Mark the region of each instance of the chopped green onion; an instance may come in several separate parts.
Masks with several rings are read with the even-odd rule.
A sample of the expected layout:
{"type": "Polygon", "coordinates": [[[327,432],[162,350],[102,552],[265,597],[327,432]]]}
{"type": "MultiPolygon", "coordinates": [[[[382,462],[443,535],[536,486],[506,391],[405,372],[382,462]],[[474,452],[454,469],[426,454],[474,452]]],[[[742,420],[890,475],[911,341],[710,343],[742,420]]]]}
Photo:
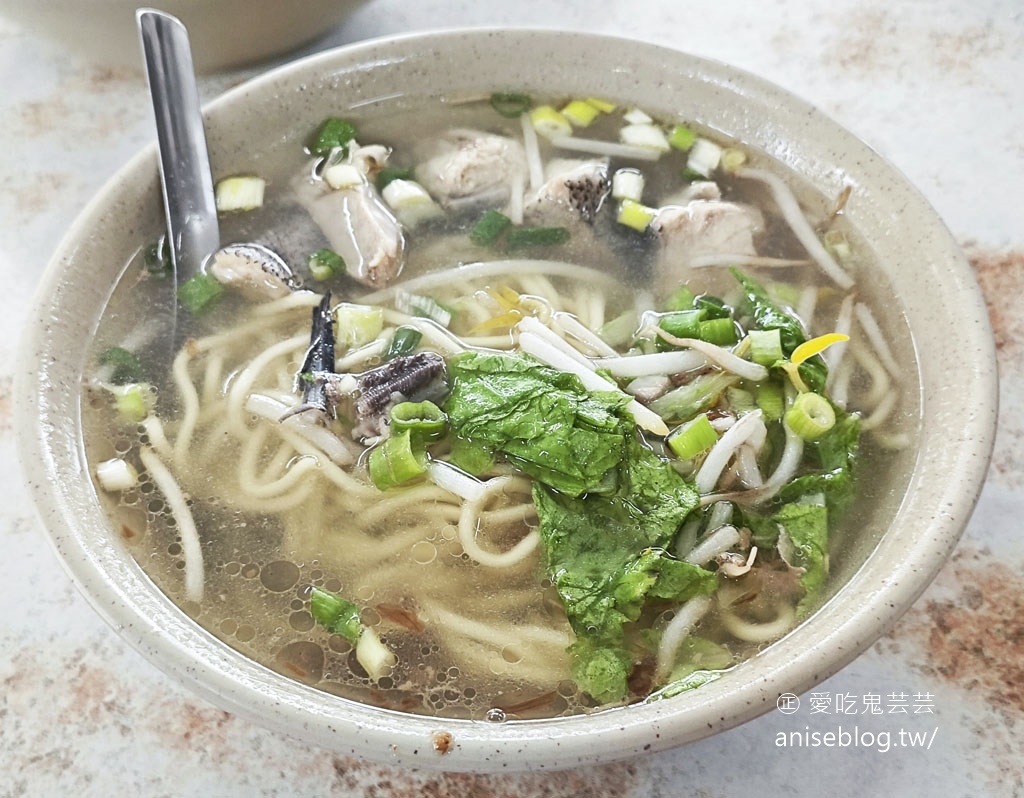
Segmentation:
{"type": "Polygon", "coordinates": [[[101,462],[97,465],[95,470],[96,476],[101,488],[108,492],[122,492],[135,487],[138,483],[138,473],[132,464],[120,458],[115,458],[101,462]]]}
{"type": "Polygon", "coordinates": [[[600,338],[613,347],[624,346],[630,342],[637,332],[637,312],[631,309],[605,323],[598,332],[600,338]]]}
{"type": "Polygon", "coordinates": [[[215,188],[215,204],[217,211],[222,213],[253,210],[262,206],[263,202],[266,182],[261,177],[250,176],[237,176],[226,178],[218,182],[215,188]]]}
{"type": "Polygon", "coordinates": [[[562,136],[572,136],[572,127],[568,119],[550,105],[544,105],[533,109],[530,113],[530,121],[538,134],[550,139],[562,136]]]}
{"type": "Polygon", "coordinates": [[[668,140],[670,145],[674,148],[683,151],[689,151],[697,139],[697,133],[690,128],[684,125],[675,125],[669,135],[668,140]]]}
{"type": "Polygon", "coordinates": [[[678,428],[670,434],[666,441],[669,447],[680,459],[688,460],[710,449],[718,439],[718,433],[711,424],[706,414],[701,414],[678,428]]]}
{"type": "Polygon", "coordinates": [[[373,627],[364,627],[358,641],[355,652],[358,663],[364,668],[371,679],[376,680],[382,678],[397,661],[396,655],[381,641],[373,627]]]}
{"type": "Polygon", "coordinates": [[[698,174],[705,179],[719,166],[723,151],[722,147],[707,139],[697,138],[690,150],[687,165],[687,169],[698,174]]]}
{"type": "Polygon", "coordinates": [[[623,115],[623,120],[630,124],[651,124],[653,120],[646,112],[638,108],[634,107],[626,111],[623,115]]]}
{"type": "Polygon", "coordinates": [[[564,227],[526,227],[508,230],[506,241],[509,252],[537,246],[548,246],[564,244],[570,237],[570,231],[564,227]]]}
{"type": "Polygon", "coordinates": [[[362,185],[366,180],[366,175],[353,164],[345,162],[332,163],[323,170],[321,175],[324,181],[334,190],[342,190],[362,185]]]}
{"type": "Polygon", "coordinates": [[[724,301],[717,297],[705,294],[694,298],[692,307],[705,310],[705,318],[710,319],[724,318],[732,316],[732,310],[724,301]]]}
{"type": "Polygon", "coordinates": [[[351,122],[335,117],[329,117],[322,124],[309,148],[312,154],[318,156],[326,156],[336,149],[342,149],[342,157],[346,157],[349,143],[356,138],[356,128],[351,122]]]}
{"type": "Polygon", "coordinates": [[[765,366],[770,366],[784,358],[781,342],[781,334],[778,328],[766,330],[752,330],[747,334],[751,344],[751,359],[755,362],[765,366]]]}
{"type": "Polygon", "coordinates": [[[665,304],[666,311],[676,311],[692,309],[697,298],[695,294],[689,289],[687,285],[681,284],[668,299],[665,304]]]}
{"type": "Polygon", "coordinates": [[[747,161],[747,155],[745,151],[737,148],[727,148],[723,150],[720,161],[720,165],[723,170],[729,173],[733,173],[737,171],[745,165],[747,161]]]}
{"type": "Polygon", "coordinates": [[[611,193],[612,197],[617,200],[629,200],[640,203],[645,185],[645,179],[643,173],[634,168],[620,168],[613,174],[611,193]]]}
{"type": "Polygon", "coordinates": [[[340,635],[354,645],[360,638],[362,631],[359,609],[355,604],[337,595],[313,586],[310,590],[310,612],[314,619],[332,633],[340,635]]]}
{"type": "Polygon", "coordinates": [[[117,411],[121,420],[131,423],[137,423],[143,421],[151,412],[155,405],[156,395],[152,386],[146,383],[135,383],[114,387],[113,392],[117,411]]]}
{"type": "Polygon", "coordinates": [[[354,304],[350,303],[340,303],[335,310],[335,317],[337,325],[336,342],[339,346],[351,348],[363,346],[376,338],[383,328],[383,309],[379,307],[354,304]]]}
{"type": "MultiPolygon", "coordinates": [[[[700,324],[706,315],[704,310],[689,309],[662,314],[658,323],[659,327],[674,337],[679,338],[699,338],[700,324]]],[[[675,349],[675,346],[659,336],[655,343],[658,350],[668,350],[675,349]]]]}
{"type": "Polygon", "coordinates": [[[395,213],[400,222],[407,227],[414,227],[421,222],[442,216],[443,212],[441,208],[422,185],[412,180],[394,179],[381,192],[382,197],[395,213]]]}
{"type": "Polygon", "coordinates": [[[780,420],[783,416],[785,405],[784,391],[781,383],[774,381],[769,381],[759,384],[756,388],[756,399],[757,405],[762,411],[765,420],[780,420]]]}
{"type": "Polygon", "coordinates": [[[642,147],[661,152],[668,152],[670,148],[669,142],[661,128],[654,124],[648,123],[635,123],[624,126],[619,132],[619,138],[622,143],[632,146],[642,147]]]}
{"type": "Polygon", "coordinates": [[[485,212],[469,233],[469,237],[472,242],[481,246],[492,246],[502,234],[512,223],[508,217],[498,211],[491,209],[485,212]]]}
{"type": "Polygon", "coordinates": [[[595,105],[584,100],[573,100],[561,109],[561,113],[569,120],[571,124],[577,127],[588,127],[601,112],[595,105]]]}
{"type": "Polygon", "coordinates": [[[687,420],[715,405],[724,391],[739,381],[737,376],[728,372],[711,372],[696,377],[688,383],[673,389],[650,403],[650,409],[667,420],[687,420]]]}
{"type": "Polygon", "coordinates": [[[524,93],[514,92],[494,92],[490,98],[490,103],[493,109],[502,116],[509,118],[514,118],[518,117],[523,113],[529,110],[532,102],[530,96],[524,93]]]}
{"type": "Polygon", "coordinates": [[[422,338],[422,332],[414,327],[403,326],[398,328],[393,335],[384,359],[389,361],[397,357],[411,354],[416,348],[422,338]]]}
{"type": "Polygon", "coordinates": [[[744,413],[757,409],[758,406],[752,393],[744,388],[734,386],[727,389],[725,393],[725,399],[730,409],[738,413],[744,413]]]}
{"type": "Polygon", "coordinates": [[[321,248],[311,255],[308,262],[310,273],[315,280],[322,281],[344,274],[346,270],[346,265],[344,259],[334,251],[326,248],[321,248]]]}
{"type": "Polygon", "coordinates": [[[409,433],[412,440],[421,444],[438,440],[444,436],[447,425],[447,415],[436,405],[428,400],[419,403],[407,402],[401,402],[392,408],[390,414],[392,434],[409,433]]]}
{"type": "Polygon", "coordinates": [[[593,106],[603,113],[611,113],[615,111],[617,106],[614,104],[602,99],[593,97],[586,98],[586,102],[593,106]]]}
{"type": "Polygon", "coordinates": [[[699,321],[697,338],[719,346],[728,346],[736,344],[738,340],[738,335],[734,321],[728,317],[722,317],[699,321]]]}
{"type": "Polygon", "coordinates": [[[377,174],[376,179],[376,183],[378,190],[382,190],[391,182],[397,179],[408,180],[414,180],[414,167],[392,167],[383,167],[377,174]]]}
{"type": "Polygon", "coordinates": [[[789,427],[798,435],[805,440],[817,440],[835,425],[835,415],[834,410],[830,402],[818,393],[806,392],[800,394],[786,413],[785,420],[789,427]]]}
{"type": "Polygon", "coordinates": [[[137,383],[144,379],[144,372],[141,362],[133,353],[121,347],[111,347],[99,355],[99,364],[111,367],[109,381],[115,384],[122,385],[129,383],[137,383]]]}
{"type": "Polygon", "coordinates": [[[207,311],[220,299],[224,291],[223,286],[211,275],[204,273],[199,273],[186,280],[178,289],[178,297],[182,304],[194,315],[198,315],[207,311]]]}
{"type": "Polygon", "coordinates": [[[656,210],[641,203],[630,199],[624,199],[619,206],[617,217],[617,222],[640,232],[645,232],[657,214],[656,210]]]}
{"type": "Polygon", "coordinates": [[[413,450],[410,432],[407,430],[389,437],[369,452],[368,467],[371,479],[376,487],[382,491],[409,481],[425,473],[427,464],[425,453],[420,449],[413,450]]]}
{"type": "Polygon", "coordinates": [[[403,290],[397,290],[394,297],[395,308],[401,313],[430,319],[445,327],[451,323],[452,312],[431,297],[413,294],[403,290]]]}

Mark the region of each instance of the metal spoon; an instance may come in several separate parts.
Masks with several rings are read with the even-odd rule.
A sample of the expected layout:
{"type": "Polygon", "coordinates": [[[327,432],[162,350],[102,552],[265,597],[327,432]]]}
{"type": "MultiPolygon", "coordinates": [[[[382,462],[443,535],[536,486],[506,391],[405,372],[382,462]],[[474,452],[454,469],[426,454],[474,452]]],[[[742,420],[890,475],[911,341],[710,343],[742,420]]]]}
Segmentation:
{"type": "Polygon", "coordinates": [[[175,282],[179,285],[200,271],[205,260],[220,247],[220,235],[206,140],[187,29],[178,19],[164,12],[143,8],[135,12],[158,133],[160,170],[170,254],[175,274],[175,282]]]}
{"type": "MultiPolygon", "coordinates": [[[[215,200],[215,194],[188,33],[184,25],[172,15],[154,9],[139,9],[136,15],[158,135],[160,171],[170,255],[177,287],[207,268],[220,281],[229,283],[242,292],[263,295],[285,292],[298,286],[292,271],[279,255],[261,244],[237,243],[222,247],[215,200]]],[[[176,321],[176,304],[171,323],[176,321]]]]}

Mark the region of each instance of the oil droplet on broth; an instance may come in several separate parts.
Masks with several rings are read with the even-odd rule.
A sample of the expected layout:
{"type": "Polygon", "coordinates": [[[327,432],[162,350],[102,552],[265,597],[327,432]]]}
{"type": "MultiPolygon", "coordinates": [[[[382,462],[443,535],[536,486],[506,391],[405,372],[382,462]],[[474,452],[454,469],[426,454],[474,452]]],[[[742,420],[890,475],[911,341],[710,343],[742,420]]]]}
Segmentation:
{"type": "Polygon", "coordinates": [[[260,580],[264,587],[272,592],[285,592],[293,588],[300,578],[300,568],[294,563],[283,559],[266,564],[260,571],[260,580]]]}
{"type": "Polygon", "coordinates": [[[411,547],[411,555],[414,561],[422,565],[426,565],[434,561],[437,555],[436,547],[428,541],[419,541],[411,547]]]}

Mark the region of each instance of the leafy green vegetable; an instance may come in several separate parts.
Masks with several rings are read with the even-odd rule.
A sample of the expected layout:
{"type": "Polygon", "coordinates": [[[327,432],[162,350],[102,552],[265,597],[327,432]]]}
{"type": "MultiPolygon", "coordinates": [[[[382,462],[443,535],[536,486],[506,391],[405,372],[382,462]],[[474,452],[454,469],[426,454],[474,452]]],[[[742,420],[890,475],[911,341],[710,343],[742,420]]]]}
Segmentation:
{"type": "MultiPolygon", "coordinates": [[[[792,545],[792,552],[786,555],[790,564],[805,569],[799,580],[805,594],[797,606],[798,615],[804,613],[816,598],[827,577],[828,511],[823,501],[796,501],[785,505],[772,518],[783,529],[792,545]]],[[[780,540],[780,552],[784,549],[780,540]]]]}
{"type": "Polygon", "coordinates": [[[455,461],[461,463],[460,451],[498,453],[535,478],[533,490],[547,573],[560,596],[578,640],[570,647],[574,676],[580,688],[604,703],[627,695],[627,679],[634,659],[626,626],[637,620],[650,600],[682,601],[715,591],[718,577],[703,568],[678,560],[668,554],[684,518],[698,505],[698,493],[668,462],[644,445],[624,407],[626,400],[616,393],[587,393],[576,376],[553,370],[519,354],[466,352],[450,361],[451,392],[445,407],[455,439],[455,461]]]}
{"type": "Polygon", "coordinates": [[[824,494],[829,511],[836,521],[848,510],[854,499],[856,488],[856,465],[860,431],[860,420],[858,416],[838,411],[836,424],[819,441],[805,443],[805,456],[812,464],[816,459],[821,468],[794,479],[779,492],[780,501],[792,501],[804,495],[818,493],[824,494]]]}
{"type": "MultiPolygon", "coordinates": [[[[743,288],[748,311],[753,318],[757,330],[779,330],[783,353],[788,357],[801,344],[806,340],[801,323],[796,316],[784,310],[771,300],[765,288],[758,282],[733,269],[732,273],[743,288]]],[[[827,374],[827,367],[821,356],[812,356],[798,366],[802,378],[813,391],[823,393],[827,374]]]]}
{"type": "Polygon", "coordinates": [[[702,637],[691,635],[682,642],[676,656],[678,663],[673,669],[665,686],[650,695],[647,701],[653,701],[674,696],[693,690],[719,678],[725,670],[734,664],[734,658],[731,652],[724,646],[702,637]]]}
{"type": "Polygon", "coordinates": [[[673,558],[664,549],[671,545],[683,520],[698,503],[696,491],[668,464],[631,435],[616,495],[604,496],[591,493],[583,497],[566,496],[536,484],[534,492],[547,571],[562,600],[578,641],[570,648],[574,677],[581,689],[603,702],[620,699],[626,694],[631,658],[626,637],[626,624],[638,619],[648,599],[685,601],[694,596],[714,592],[718,580],[710,571],[673,558]]]}
{"type": "Polygon", "coordinates": [[[362,629],[358,607],[353,603],[337,595],[313,586],[310,590],[310,611],[314,619],[332,633],[337,634],[345,638],[354,645],[358,642],[362,629]]]}
{"type": "Polygon", "coordinates": [[[739,382],[739,377],[723,370],[699,375],[689,382],[674,388],[650,403],[650,408],[667,421],[686,421],[714,406],[726,390],[739,382]]]}
{"type": "Polygon", "coordinates": [[[627,435],[632,435],[633,422],[619,411],[629,397],[612,392],[588,394],[576,376],[551,369],[524,356],[495,353],[466,352],[450,361],[451,392],[445,407],[454,436],[501,455],[544,484],[572,496],[595,490],[610,490],[606,475],[622,461],[627,435]]]}

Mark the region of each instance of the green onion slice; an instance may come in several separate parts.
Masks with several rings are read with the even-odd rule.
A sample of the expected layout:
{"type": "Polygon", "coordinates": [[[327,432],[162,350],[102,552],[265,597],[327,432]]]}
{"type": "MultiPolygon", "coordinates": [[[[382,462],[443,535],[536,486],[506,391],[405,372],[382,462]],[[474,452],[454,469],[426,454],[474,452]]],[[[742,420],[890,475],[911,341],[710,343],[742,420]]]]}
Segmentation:
{"type": "Polygon", "coordinates": [[[736,327],[732,319],[728,317],[723,317],[699,321],[697,338],[719,346],[730,346],[737,343],[738,337],[736,327]]]}
{"type": "Polygon", "coordinates": [[[398,357],[411,354],[419,344],[422,338],[422,332],[414,327],[403,326],[398,328],[395,332],[392,338],[384,358],[386,362],[398,357]]]}
{"type": "Polygon", "coordinates": [[[783,359],[784,355],[782,348],[780,330],[776,328],[767,330],[751,330],[748,334],[751,345],[750,353],[753,361],[765,366],[771,366],[778,361],[783,359]]]}
{"type": "Polygon", "coordinates": [[[359,609],[355,604],[337,595],[313,586],[310,590],[310,611],[314,619],[332,633],[340,635],[354,645],[358,641],[362,630],[359,609]]]}
{"type": "Polygon", "coordinates": [[[310,148],[311,154],[319,156],[325,156],[331,153],[334,149],[339,148],[343,149],[343,157],[347,155],[347,146],[356,136],[356,128],[351,122],[335,117],[329,117],[322,124],[315,136],[310,148]]]}
{"type": "Polygon", "coordinates": [[[806,392],[799,395],[785,415],[785,420],[789,427],[798,435],[805,440],[811,441],[816,440],[830,430],[835,425],[835,412],[830,402],[818,393],[806,392]]]}
{"type": "Polygon", "coordinates": [[[706,451],[713,446],[718,439],[718,434],[711,424],[706,414],[701,414],[678,428],[666,440],[669,447],[680,459],[689,460],[706,451]]]}
{"type": "Polygon", "coordinates": [[[486,211],[469,233],[469,237],[472,242],[481,246],[492,246],[506,229],[511,225],[511,219],[498,211],[492,209],[486,211]]]}
{"type": "Polygon", "coordinates": [[[564,227],[525,227],[510,230],[506,237],[508,249],[512,251],[538,246],[549,246],[562,244],[568,241],[570,237],[570,231],[564,227]]]}
{"type": "Polygon", "coordinates": [[[501,115],[508,118],[514,118],[519,116],[530,109],[532,102],[531,97],[525,93],[515,92],[494,92],[490,98],[490,104],[495,111],[501,115]]]}
{"type": "Polygon", "coordinates": [[[223,286],[211,275],[204,273],[199,273],[185,281],[178,289],[178,297],[182,304],[194,315],[198,315],[207,311],[219,300],[224,291],[223,286]]]}
{"type": "Polygon", "coordinates": [[[390,414],[392,434],[409,433],[410,439],[416,442],[426,442],[435,441],[444,436],[447,425],[447,416],[437,405],[430,401],[416,402],[401,402],[393,407],[390,414]]]}
{"type": "Polygon", "coordinates": [[[378,489],[385,490],[409,481],[425,473],[427,464],[425,452],[420,448],[413,449],[410,432],[407,430],[391,436],[371,451],[367,462],[371,479],[378,489]]]}
{"type": "Polygon", "coordinates": [[[324,281],[345,273],[346,267],[344,259],[334,251],[326,248],[321,248],[311,255],[308,262],[310,273],[315,280],[324,281]]]}

